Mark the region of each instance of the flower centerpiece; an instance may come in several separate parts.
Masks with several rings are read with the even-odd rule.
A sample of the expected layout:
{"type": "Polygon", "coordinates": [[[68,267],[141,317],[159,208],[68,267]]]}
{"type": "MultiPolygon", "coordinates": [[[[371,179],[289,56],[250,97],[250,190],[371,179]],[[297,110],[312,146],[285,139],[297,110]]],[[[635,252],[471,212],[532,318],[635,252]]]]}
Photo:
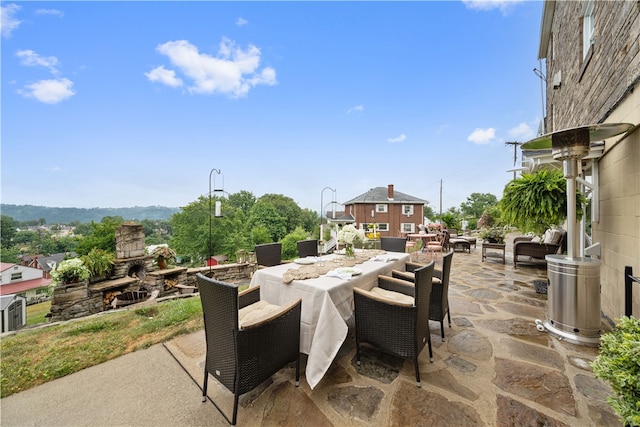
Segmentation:
{"type": "Polygon", "coordinates": [[[354,246],[355,243],[362,243],[364,240],[364,233],[362,230],[358,229],[352,224],[348,224],[343,227],[338,233],[338,240],[345,244],[345,255],[348,257],[355,257],[354,246]]]}
{"type": "Polygon", "coordinates": [[[65,284],[88,280],[90,276],[90,272],[81,259],[77,258],[71,258],[73,259],[64,260],[51,271],[52,285],[65,284]]]}

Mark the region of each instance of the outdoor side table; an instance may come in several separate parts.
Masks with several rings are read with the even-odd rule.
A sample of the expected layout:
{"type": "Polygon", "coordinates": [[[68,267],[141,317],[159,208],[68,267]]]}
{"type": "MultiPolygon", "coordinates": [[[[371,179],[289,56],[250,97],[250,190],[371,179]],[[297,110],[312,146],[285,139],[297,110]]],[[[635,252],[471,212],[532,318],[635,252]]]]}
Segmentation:
{"type": "Polygon", "coordinates": [[[505,261],[505,244],[495,243],[486,243],[482,242],[482,262],[484,262],[486,258],[501,258],[504,265],[505,261]],[[489,249],[491,251],[486,251],[489,249]]]}

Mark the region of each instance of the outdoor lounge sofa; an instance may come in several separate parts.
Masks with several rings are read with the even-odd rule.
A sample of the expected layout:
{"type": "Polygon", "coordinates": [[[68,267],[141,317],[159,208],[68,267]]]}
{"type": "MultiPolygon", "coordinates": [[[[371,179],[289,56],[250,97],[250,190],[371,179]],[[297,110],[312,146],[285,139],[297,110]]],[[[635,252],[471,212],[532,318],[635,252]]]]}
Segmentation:
{"type": "Polygon", "coordinates": [[[526,236],[517,237],[514,239],[513,252],[514,267],[516,267],[518,262],[525,262],[533,260],[545,260],[546,255],[561,253],[566,252],[566,231],[562,229],[548,229],[542,239],[538,239],[526,236]]]}

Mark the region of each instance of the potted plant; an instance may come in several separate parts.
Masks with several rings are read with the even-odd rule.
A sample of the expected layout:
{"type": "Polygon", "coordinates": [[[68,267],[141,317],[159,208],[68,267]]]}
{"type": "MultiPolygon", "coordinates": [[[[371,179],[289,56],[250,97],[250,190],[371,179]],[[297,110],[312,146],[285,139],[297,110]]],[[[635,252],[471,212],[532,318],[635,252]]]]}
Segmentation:
{"type": "Polygon", "coordinates": [[[90,279],[98,281],[97,280],[103,279],[110,276],[115,256],[112,252],[98,248],[93,248],[88,254],[81,257],[82,262],[88,269],[90,273],[90,279]]]}
{"type": "Polygon", "coordinates": [[[175,262],[176,258],[176,253],[167,245],[159,245],[150,253],[155,257],[155,261],[159,269],[165,269],[167,266],[167,262],[175,262]]]}
{"type": "Polygon", "coordinates": [[[591,364],[596,377],[607,381],[611,387],[615,395],[608,398],[607,402],[622,419],[626,426],[640,426],[640,319],[624,316],[619,322],[613,331],[603,334],[600,340],[600,353],[591,364]]]}
{"type": "Polygon", "coordinates": [[[503,244],[505,243],[506,229],[501,227],[493,227],[491,228],[484,228],[480,230],[479,235],[485,242],[490,243],[494,243],[503,244]]]}
{"type": "Polygon", "coordinates": [[[90,270],[85,266],[80,258],[72,258],[61,262],[51,271],[52,285],[75,283],[88,280],[90,276],[90,270]]]}
{"type": "MultiPolygon", "coordinates": [[[[522,233],[532,232],[540,236],[549,228],[560,224],[565,220],[567,213],[566,181],[560,169],[543,169],[533,174],[523,174],[520,178],[512,180],[504,189],[503,196],[499,203],[503,221],[519,228],[522,233]]],[[[576,199],[576,214],[579,219],[582,215],[582,206],[586,201],[584,196],[577,192],[576,199]]]]}

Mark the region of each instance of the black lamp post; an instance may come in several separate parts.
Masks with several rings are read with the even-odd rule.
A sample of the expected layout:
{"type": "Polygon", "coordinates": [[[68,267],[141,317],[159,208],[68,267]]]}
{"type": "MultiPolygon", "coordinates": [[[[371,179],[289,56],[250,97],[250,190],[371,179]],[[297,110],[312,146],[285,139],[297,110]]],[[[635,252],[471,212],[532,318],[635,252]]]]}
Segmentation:
{"type": "MultiPolygon", "coordinates": [[[[213,168],[210,172],[209,177],[209,194],[208,192],[209,200],[209,247],[208,253],[209,257],[207,263],[209,266],[211,271],[212,264],[211,261],[213,255],[212,250],[212,215],[213,217],[212,208],[212,190],[211,186],[212,182],[212,177],[214,172],[220,175],[221,173],[220,169],[213,168]]],[[[221,217],[220,206],[220,202],[216,200],[216,217],[221,217]]],[[[214,178],[214,192],[222,191],[224,190],[215,188],[215,176],[214,178]]]]}

